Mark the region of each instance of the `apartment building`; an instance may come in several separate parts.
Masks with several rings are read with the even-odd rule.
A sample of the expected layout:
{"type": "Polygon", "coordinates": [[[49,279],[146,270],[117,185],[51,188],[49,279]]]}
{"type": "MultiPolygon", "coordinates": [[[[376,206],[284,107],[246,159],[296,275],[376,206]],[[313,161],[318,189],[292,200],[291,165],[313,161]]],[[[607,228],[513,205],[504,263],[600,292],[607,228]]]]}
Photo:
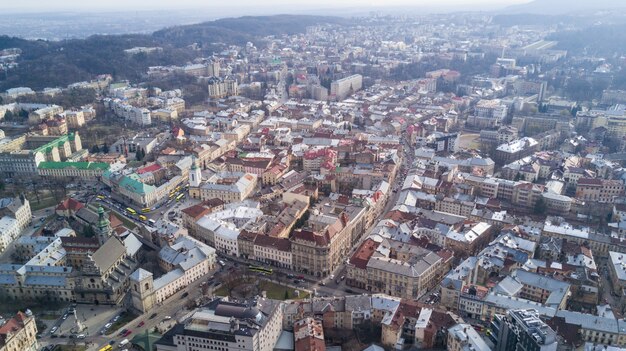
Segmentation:
{"type": "Polygon", "coordinates": [[[153,279],[153,274],[140,268],[133,272],[129,277],[133,307],[140,312],[144,313],[156,305],[160,305],[167,299],[193,282],[204,277],[215,268],[217,258],[215,249],[187,236],[179,236],[172,245],[162,248],[157,256],[159,265],[166,273],[157,279],[153,279]]]}
{"type": "Polygon", "coordinates": [[[43,177],[62,178],[77,178],[89,180],[99,180],[103,173],[111,167],[108,163],[90,162],[40,162],[37,169],[39,175],[43,177]]]}
{"type": "Polygon", "coordinates": [[[495,347],[494,351],[556,351],[559,343],[556,332],[540,319],[540,315],[537,310],[520,310],[509,310],[506,315],[496,315],[491,323],[491,333],[489,336],[495,347]]]}
{"type": "Polygon", "coordinates": [[[413,299],[419,298],[427,291],[436,285],[443,273],[444,259],[433,252],[423,248],[394,240],[384,239],[379,241],[368,238],[350,259],[348,265],[346,284],[370,291],[383,293],[404,298],[413,299]]]}
{"type": "Polygon", "coordinates": [[[189,193],[192,198],[203,201],[216,198],[226,203],[239,202],[247,198],[255,190],[257,183],[257,176],[250,173],[233,172],[229,173],[216,174],[205,182],[196,186],[190,183],[189,193]]]}
{"type": "Polygon", "coordinates": [[[466,324],[458,324],[448,329],[447,343],[446,347],[448,351],[465,351],[469,350],[476,351],[490,351],[492,350],[473,327],[472,325],[466,324]]]}
{"type": "Polygon", "coordinates": [[[507,117],[508,110],[507,106],[497,99],[491,100],[480,100],[474,108],[474,114],[468,117],[468,123],[471,125],[482,128],[495,128],[500,126],[503,119],[507,117]]]}
{"type": "Polygon", "coordinates": [[[214,300],[205,307],[193,311],[187,319],[178,323],[164,335],[155,345],[157,351],[191,351],[212,350],[235,351],[241,350],[260,351],[272,351],[282,331],[282,308],[279,302],[263,298],[259,298],[255,303],[242,303],[214,300]]]}
{"type": "Polygon", "coordinates": [[[294,230],[290,238],[292,253],[292,265],[296,270],[323,278],[328,275],[344,260],[352,244],[365,232],[366,208],[355,206],[348,206],[338,215],[312,215],[308,220],[309,229],[294,230]]]}
{"type": "Polygon", "coordinates": [[[624,195],[625,186],[623,182],[619,180],[609,180],[594,178],[579,178],[576,184],[576,198],[580,200],[585,201],[608,203],[614,203],[616,198],[624,195]]]}
{"type": "Polygon", "coordinates": [[[22,312],[18,312],[15,316],[9,319],[0,318],[0,351],[37,351],[39,347],[37,339],[37,329],[35,319],[32,314],[28,315],[22,312]]]}
{"type": "Polygon", "coordinates": [[[323,325],[321,320],[316,319],[309,317],[305,318],[295,322],[293,326],[294,331],[295,351],[324,351],[326,350],[323,325]]]}
{"type": "Polygon", "coordinates": [[[623,296],[624,292],[624,287],[626,287],[626,254],[617,252],[609,251],[609,259],[608,263],[609,271],[609,275],[611,279],[613,290],[614,293],[623,296]]]}
{"type": "Polygon", "coordinates": [[[82,150],[82,143],[77,131],[63,136],[50,136],[28,135],[23,139],[17,139],[21,142],[13,146],[17,147],[5,148],[0,154],[0,170],[6,177],[21,176],[32,176],[37,175],[37,168],[40,163],[46,161],[58,162],[73,159],[75,155],[82,150]]]}
{"type": "Polygon", "coordinates": [[[342,100],[354,93],[362,89],[363,81],[363,77],[358,74],[357,74],[331,82],[330,91],[330,96],[336,100],[342,100]]]}

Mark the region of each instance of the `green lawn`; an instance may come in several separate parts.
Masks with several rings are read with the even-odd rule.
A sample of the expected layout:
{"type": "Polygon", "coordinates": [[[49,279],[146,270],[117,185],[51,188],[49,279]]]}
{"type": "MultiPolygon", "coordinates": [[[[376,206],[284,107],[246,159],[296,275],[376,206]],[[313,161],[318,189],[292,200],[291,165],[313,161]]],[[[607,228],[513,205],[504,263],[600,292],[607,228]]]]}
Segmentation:
{"type": "Polygon", "coordinates": [[[31,211],[35,211],[46,208],[54,206],[58,203],[57,202],[53,197],[45,197],[45,198],[40,196],[40,200],[42,200],[38,203],[36,199],[37,198],[29,198],[30,205],[31,207],[31,211]]]}
{"type": "Polygon", "coordinates": [[[293,299],[303,299],[308,297],[309,295],[307,292],[300,290],[300,295],[296,298],[295,289],[267,281],[260,281],[259,286],[261,290],[266,291],[267,298],[278,300],[293,299]]]}
{"type": "MultiPolygon", "coordinates": [[[[295,289],[275,283],[263,280],[258,282],[258,285],[262,291],[266,291],[267,297],[268,298],[276,300],[295,299],[303,299],[309,297],[309,293],[304,291],[300,290],[300,295],[296,298],[295,289]]],[[[214,291],[214,295],[221,296],[229,296],[229,289],[225,286],[221,286],[220,288],[214,291]]]]}
{"type": "Polygon", "coordinates": [[[128,323],[138,317],[138,316],[132,313],[131,313],[126,312],[121,315],[120,319],[111,326],[107,332],[106,335],[110,335],[116,333],[118,330],[120,328],[128,323]]]}
{"type": "Polygon", "coordinates": [[[55,351],[83,351],[87,350],[87,347],[83,345],[56,345],[56,347],[52,350],[55,351]]]}

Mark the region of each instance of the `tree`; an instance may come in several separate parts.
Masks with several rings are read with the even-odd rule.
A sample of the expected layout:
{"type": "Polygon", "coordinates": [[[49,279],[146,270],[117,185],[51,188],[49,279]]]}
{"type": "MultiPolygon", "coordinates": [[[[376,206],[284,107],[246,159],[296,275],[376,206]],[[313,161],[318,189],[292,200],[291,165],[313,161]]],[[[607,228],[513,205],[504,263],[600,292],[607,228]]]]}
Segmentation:
{"type": "Polygon", "coordinates": [[[288,290],[285,290],[284,299],[284,300],[288,300],[289,298],[289,294],[288,290]]]}
{"type": "Polygon", "coordinates": [[[547,206],[543,197],[540,197],[536,202],[533,210],[535,214],[544,214],[547,208],[547,206]]]}
{"type": "Polygon", "coordinates": [[[136,150],[135,156],[137,161],[142,161],[145,155],[144,154],[143,150],[140,148],[136,150]]]}
{"type": "Polygon", "coordinates": [[[83,236],[89,238],[93,237],[95,236],[95,232],[92,226],[90,224],[83,229],[83,236]]]}
{"type": "Polygon", "coordinates": [[[98,145],[97,144],[95,145],[91,148],[91,152],[92,154],[99,153],[100,151],[100,149],[98,145]]]}
{"type": "Polygon", "coordinates": [[[104,153],[108,153],[109,152],[109,148],[106,142],[105,142],[103,146],[101,151],[104,153]]]}

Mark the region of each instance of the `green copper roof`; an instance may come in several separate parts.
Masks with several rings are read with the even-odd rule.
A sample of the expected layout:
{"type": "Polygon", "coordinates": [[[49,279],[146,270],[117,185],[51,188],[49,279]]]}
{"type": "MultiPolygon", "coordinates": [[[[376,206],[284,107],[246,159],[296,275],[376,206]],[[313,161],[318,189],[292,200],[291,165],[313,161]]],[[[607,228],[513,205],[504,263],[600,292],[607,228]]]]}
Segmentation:
{"type": "Polygon", "coordinates": [[[145,184],[138,180],[139,176],[134,173],[128,176],[124,176],[122,180],[120,181],[119,186],[124,188],[130,191],[140,194],[145,194],[153,192],[156,188],[154,186],[145,184]]]}
{"type": "MultiPolygon", "coordinates": [[[[41,152],[46,153],[50,151],[53,147],[58,147],[71,139],[68,135],[64,135],[52,141],[33,150],[32,149],[32,153],[41,152]]],[[[72,135],[72,139],[70,140],[73,140],[74,136],[73,132],[72,135]]]]}
{"type": "Polygon", "coordinates": [[[84,170],[95,170],[99,169],[104,171],[108,170],[111,166],[107,163],[95,162],[53,162],[45,161],[39,163],[38,168],[43,169],[61,169],[72,168],[84,170]]]}

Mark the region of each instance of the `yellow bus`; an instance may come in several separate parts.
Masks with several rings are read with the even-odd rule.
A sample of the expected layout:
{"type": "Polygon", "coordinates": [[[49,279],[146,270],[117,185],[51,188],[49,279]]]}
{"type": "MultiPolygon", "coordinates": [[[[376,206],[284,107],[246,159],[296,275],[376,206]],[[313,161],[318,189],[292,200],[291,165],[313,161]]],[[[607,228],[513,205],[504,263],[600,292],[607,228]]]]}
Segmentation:
{"type": "Polygon", "coordinates": [[[143,215],[139,215],[138,218],[142,221],[146,221],[147,219],[147,217],[143,215]]]}
{"type": "Polygon", "coordinates": [[[175,192],[171,192],[169,195],[169,197],[170,199],[174,197],[176,194],[175,192]]]}
{"type": "Polygon", "coordinates": [[[152,210],[149,208],[144,208],[140,211],[144,213],[148,213],[152,210]]]}
{"type": "Polygon", "coordinates": [[[99,351],[112,351],[113,349],[111,345],[107,345],[103,347],[98,350],[99,351]]]}
{"type": "Polygon", "coordinates": [[[181,187],[182,186],[178,186],[175,188],[175,192],[176,192],[180,191],[181,187]]]}
{"type": "Polygon", "coordinates": [[[176,201],[180,201],[185,195],[186,194],[182,193],[180,194],[176,197],[176,201]]]}
{"type": "Polygon", "coordinates": [[[129,207],[125,209],[127,210],[126,211],[130,213],[131,214],[135,215],[137,212],[133,209],[129,207]]]}

